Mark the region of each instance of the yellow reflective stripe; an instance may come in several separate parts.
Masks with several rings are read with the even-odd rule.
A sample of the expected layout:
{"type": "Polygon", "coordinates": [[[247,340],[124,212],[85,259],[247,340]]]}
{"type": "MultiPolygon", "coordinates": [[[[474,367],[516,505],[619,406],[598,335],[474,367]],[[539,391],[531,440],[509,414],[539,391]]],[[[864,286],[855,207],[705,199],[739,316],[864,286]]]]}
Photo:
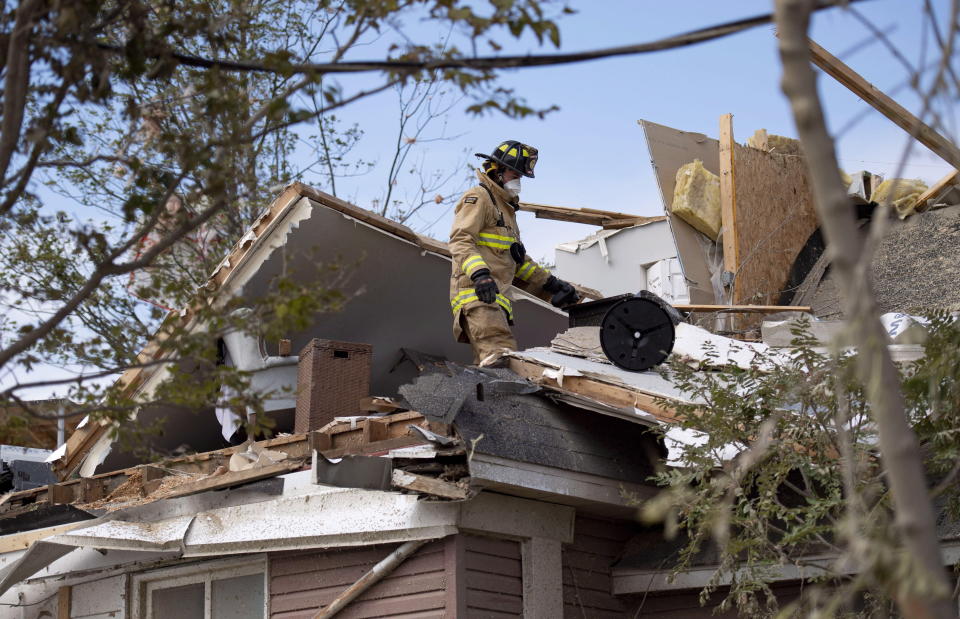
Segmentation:
{"type": "MultiPolygon", "coordinates": [[[[465,305],[471,302],[479,300],[474,290],[466,290],[455,295],[451,302],[452,312],[455,314],[465,305]]],[[[502,294],[496,294],[496,303],[505,309],[511,321],[513,317],[512,306],[512,302],[502,294]]]]}
{"type": "Polygon", "coordinates": [[[485,246],[500,249],[509,249],[511,245],[510,243],[505,243],[498,241],[488,241],[482,240],[477,242],[477,246],[485,246]]]}
{"type": "Polygon", "coordinates": [[[452,312],[455,314],[461,307],[470,302],[479,300],[474,290],[467,290],[458,294],[451,300],[452,312]]]}
{"type": "Polygon", "coordinates": [[[527,261],[519,268],[516,275],[525,281],[533,274],[537,267],[535,263],[531,261],[527,261]]]}
{"type": "Polygon", "coordinates": [[[497,294],[496,298],[496,302],[507,311],[508,317],[512,320],[513,315],[512,308],[512,303],[506,297],[501,294],[497,294]]]}
{"type": "Polygon", "coordinates": [[[469,275],[474,270],[478,268],[489,268],[480,255],[472,255],[463,261],[462,268],[465,273],[469,275]]]}
{"type": "Polygon", "coordinates": [[[511,243],[515,241],[514,237],[507,236],[503,236],[490,233],[484,233],[482,232],[478,234],[482,239],[495,240],[507,242],[511,243]]]}

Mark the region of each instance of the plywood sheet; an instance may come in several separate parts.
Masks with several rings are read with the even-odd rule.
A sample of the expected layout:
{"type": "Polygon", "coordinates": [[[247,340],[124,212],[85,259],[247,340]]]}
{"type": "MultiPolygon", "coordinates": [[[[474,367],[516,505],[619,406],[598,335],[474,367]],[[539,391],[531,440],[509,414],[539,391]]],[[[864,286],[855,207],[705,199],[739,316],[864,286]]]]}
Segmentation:
{"type": "Polygon", "coordinates": [[[700,304],[722,303],[727,300],[716,298],[710,279],[709,263],[719,260],[722,267],[721,251],[690,225],[678,218],[670,215],[677,173],[680,167],[699,158],[706,169],[719,176],[719,142],[702,134],[682,131],[640,119],[640,124],[644,132],[656,179],[660,190],[665,212],[669,218],[679,257],[689,290],[691,303],[700,304]]]}
{"type": "Polygon", "coordinates": [[[735,144],[736,222],[739,259],[734,303],[774,305],[787,284],[790,269],[800,251],[818,225],[804,159],[798,156],[774,154],[735,144]]]}

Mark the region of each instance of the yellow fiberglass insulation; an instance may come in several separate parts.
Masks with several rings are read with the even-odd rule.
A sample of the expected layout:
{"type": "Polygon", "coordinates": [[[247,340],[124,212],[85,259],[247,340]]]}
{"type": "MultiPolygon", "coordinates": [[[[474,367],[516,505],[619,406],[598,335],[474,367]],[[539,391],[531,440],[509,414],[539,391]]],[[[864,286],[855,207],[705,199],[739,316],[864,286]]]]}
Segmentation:
{"type": "Polygon", "coordinates": [[[701,160],[698,159],[681,167],[677,173],[671,212],[682,219],[712,240],[716,240],[719,234],[721,225],[720,188],[719,177],[705,169],[701,160]]]}
{"type": "Polygon", "coordinates": [[[914,213],[918,198],[929,187],[920,179],[889,179],[883,181],[872,193],[870,200],[879,204],[889,203],[895,208],[900,219],[904,219],[914,213]]]}

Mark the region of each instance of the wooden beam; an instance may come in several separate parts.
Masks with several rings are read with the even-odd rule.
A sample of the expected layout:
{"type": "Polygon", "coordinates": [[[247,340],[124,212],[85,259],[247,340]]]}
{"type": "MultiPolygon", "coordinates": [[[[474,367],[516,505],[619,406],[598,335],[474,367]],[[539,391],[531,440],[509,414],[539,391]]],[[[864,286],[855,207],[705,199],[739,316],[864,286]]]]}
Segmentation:
{"type": "Polygon", "coordinates": [[[57,596],[57,619],[71,619],[71,586],[63,586],[58,589],[57,596]]]}
{"type": "Polygon", "coordinates": [[[586,208],[564,207],[534,203],[520,202],[518,209],[522,211],[533,212],[537,218],[547,219],[592,225],[603,226],[622,221],[629,221],[631,225],[638,225],[666,219],[662,216],[646,217],[631,214],[586,208]]]}
{"type": "Polygon", "coordinates": [[[955,168],[960,169],[960,148],[944,137],[861,76],[814,41],[808,40],[814,64],[918,140],[922,144],[946,161],[955,168]]]}
{"type": "Polygon", "coordinates": [[[766,313],[789,312],[811,312],[812,308],[808,306],[748,305],[714,305],[692,304],[674,304],[673,307],[679,311],[699,313],[721,312],[734,313],[766,313]]]}
{"type": "Polygon", "coordinates": [[[929,200],[934,198],[945,189],[949,186],[960,182],[960,171],[954,170],[942,178],[920,195],[917,200],[916,207],[918,211],[926,210],[925,203],[929,200]]]}
{"type": "Polygon", "coordinates": [[[719,149],[720,183],[721,217],[723,242],[724,270],[734,275],[731,299],[736,300],[736,275],[739,263],[737,231],[736,224],[736,195],[734,161],[734,144],[732,118],[732,114],[724,114],[720,119],[719,149]]]}
{"type": "Polygon", "coordinates": [[[393,470],[392,483],[395,487],[455,500],[462,500],[467,498],[467,491],[453,483],[426,476],[410,473],[400,470],[393,470]]]}

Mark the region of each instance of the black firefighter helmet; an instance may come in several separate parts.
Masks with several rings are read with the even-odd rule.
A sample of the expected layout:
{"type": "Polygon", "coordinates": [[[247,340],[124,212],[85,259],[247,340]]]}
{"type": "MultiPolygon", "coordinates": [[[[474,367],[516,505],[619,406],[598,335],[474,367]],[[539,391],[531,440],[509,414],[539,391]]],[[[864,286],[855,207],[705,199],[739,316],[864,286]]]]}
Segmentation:
{"type": "Polygon", "coordinates": [[[534,170],[538,157],[538,149],[514,140],[506,140],[495,148],[491,155],[476,153],[476,156],[496,163],[511,169],[524,176],[534,179],[534,170]]]}

